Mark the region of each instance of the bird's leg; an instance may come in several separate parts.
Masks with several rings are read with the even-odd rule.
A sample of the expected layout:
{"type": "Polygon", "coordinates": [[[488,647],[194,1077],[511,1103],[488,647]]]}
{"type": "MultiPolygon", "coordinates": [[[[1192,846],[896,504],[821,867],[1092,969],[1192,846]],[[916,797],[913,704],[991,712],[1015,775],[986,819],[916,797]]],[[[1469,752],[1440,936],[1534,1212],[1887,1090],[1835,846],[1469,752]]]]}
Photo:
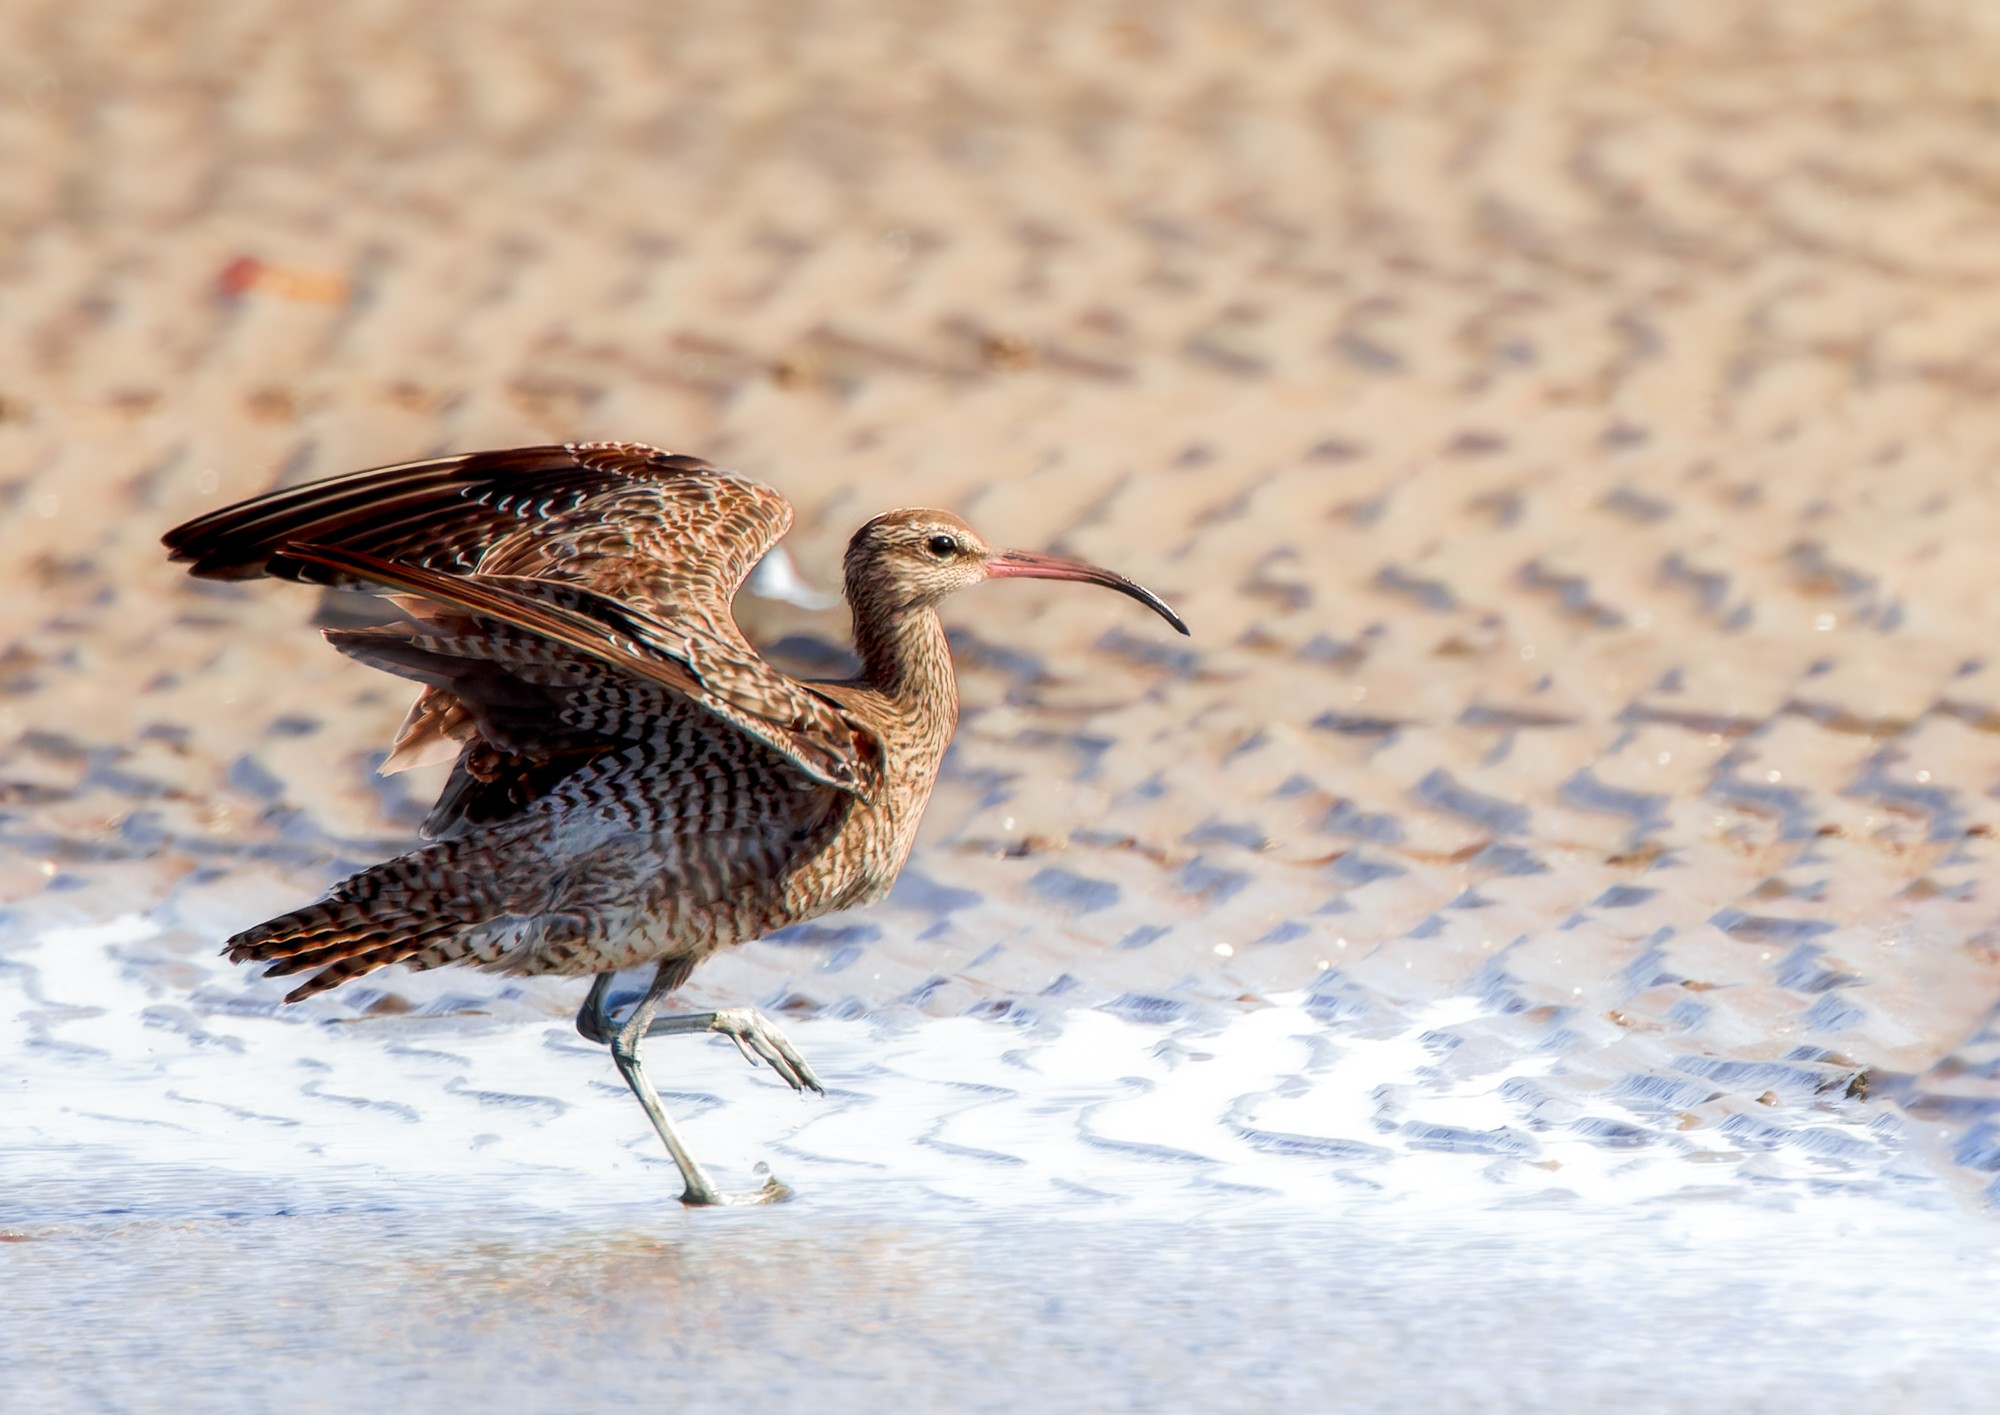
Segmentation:
{"type": "Polygon", "coordinates": [[[638,1051],[662,999],[685,979],[687,969],[679,960],[663,963],[636,1008],[621,1026],[613,1022],[608,1007],[612,974],[599,974],[577,1018],[578,1031],[587,1038],[607,1044],[620,1073],[641,1104],[685,1181],[682,1203],[691,1206],[771,1202],[788,1196],[788,1191],[774,1179],[752,1195],[725,1197],[692,1155],[643,1070],[638,1051]]]}
{"type": "Polygon", "coordinates": [[[575,1020],[576,1030],[585,1040],[608,1047],[616,1030],[609,1008],[610,985],[617,974],[607,971],[596,976],[575,1020]]]}
{"type": "Polygon", "coordinates": [[[751,1008],[730,1008],[710,1012],[659,1017],[650,1022],[646,1035],[651,1036],[715,1032],[729,1037],[752,1065],[761,1061],[771,1067],[793,1090],[824,1093],[824,1087],[802,1055],[768,1018],[751,1008]]]}
{"type": "MultiPolygon", "coordinates": [[[[623,1026],[609,1027],[608,1044],[618,1070],[642,1106],[678,1168],[684,1181],[683,1203],[691,1206],[724,1204],[724,1197],[691,1153],[642,1068],[637,1047],[658,1005],[668,988],[661,986],[662,979],[658,975],[623,1026]]],[[[609,975],[601,975],[592,993],[602,986],[607,998],[599,1000],[599,1022],[610,1023],[603,1006],[608,997],[609,975]]]]}

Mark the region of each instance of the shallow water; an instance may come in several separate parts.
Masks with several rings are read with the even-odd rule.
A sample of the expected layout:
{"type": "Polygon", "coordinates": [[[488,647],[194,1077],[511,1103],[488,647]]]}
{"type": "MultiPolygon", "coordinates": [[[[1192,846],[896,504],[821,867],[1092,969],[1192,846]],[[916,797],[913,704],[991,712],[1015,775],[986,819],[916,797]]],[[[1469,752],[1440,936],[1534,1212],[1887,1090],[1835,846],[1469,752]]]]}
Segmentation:
{"type": "Polygon", "coordinates": [[[536,1222],[390,1204],[200,1219],[97,1221],[6,1248],[0,1264],[35,1275],[10,1320],[12,1350],[31,1354],[0,1377],[13,1408],[184,1409],[198,1400],[241,1408],[360,1409],[439,1402],[505,1409],[742,1408],[876,1409],[892,1392],[938,1409],[1018,1410],[1024,1394],[1069,1409],[1648,1409],[1982,1410],[1999,1369],[1981,1299],[2000,1271],[2000,1252],[1932,1219],[1830,1208],[1793,1212],[1702,1206],[1617,1219],[1533,1211],[1417,1223],[1364,1212],[1207,1212],[1171,1222],[1064,1214],[893,1215],[803,1202],[791,1209],[684,1215],[630,1208],[536,1222]]]}
{"type": "Polygon", "coordinates": [[[812,20],[740,7],[334,9],[30,4],[9,9],[19,63],[0,85],[0,1038],[0,1405],[22,1409],[727,1406],[1152,1409],[1985,1409],[2000,1352],[1980,1314],[2000,1268],[2000,937],[1990,883],[2000,824],[2000,617],[1986,549],[2000,534],[1987,82],[2000,51],[1980,14],[1719,3],[1659,15],[1596,5],[1213,6],[904,16],[868,3],[812,20]],[[583,981],[384,971],[301,1006],[216,956],[220,940],[410,842],[436,776],[374,776],[406,695],[316,641],[367,605],[278,585],[196,585],[161,560],[158,532],[229,498],[423,452],[595,437],[650,438],[771,480],[800,510],[787,559],[738,604],[750,631],[800,672],[840,672],[845,623],[824,601],[850,528],[888,505],[951,505],[998,543],[1064,549],[1125,571],[1171,598],[1197,632],[1181,641],[1125,601],[1072,586],[991,585],[949,606],[965,714],[910,869],[887,904],[740,949],[697,973],[683,1002],[770,1011],[830,1085],[801,1099],[717,1039],[656,1041],[648,1065],[726,1187],[781,1177],[797,1197],[775,1208],[693,1215],[605,1056],[572,1031],[583,981]]]}

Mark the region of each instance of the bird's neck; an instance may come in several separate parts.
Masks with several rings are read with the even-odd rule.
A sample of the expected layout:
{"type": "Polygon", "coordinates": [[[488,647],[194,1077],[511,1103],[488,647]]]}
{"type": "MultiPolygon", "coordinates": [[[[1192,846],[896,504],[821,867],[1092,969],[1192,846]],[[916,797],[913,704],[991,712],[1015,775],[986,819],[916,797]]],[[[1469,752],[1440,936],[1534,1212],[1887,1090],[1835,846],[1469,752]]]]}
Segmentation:
{"type": "Polygon", "coordinates": [[[944,629],[934,608],[925,606],[880,613],[856,612],[854,627],[856,648],[862,664],[864,682],[904,714],[940,717],[947,737],[957,716],[957,695],[952,660],[944,629]]]}

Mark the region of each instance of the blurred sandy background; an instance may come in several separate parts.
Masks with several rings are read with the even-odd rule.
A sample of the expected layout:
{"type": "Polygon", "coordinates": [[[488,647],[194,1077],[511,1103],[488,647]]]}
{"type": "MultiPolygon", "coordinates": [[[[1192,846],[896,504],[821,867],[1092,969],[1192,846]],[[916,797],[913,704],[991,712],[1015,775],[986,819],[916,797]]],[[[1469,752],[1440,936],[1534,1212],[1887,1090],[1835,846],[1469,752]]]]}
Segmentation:
{"type": "MultiPolygon", "coordinates": [[[[586,438],[636,438],[710,457],[781,487],[801,512],[791,548],[807,580],[831,587],[846,534],[887,505],[950,505],[996,542],[1086,554],[1160,589],[1197,631],[1181,642],[1115,596],[1000,585],[952,602],[967,713],[907,888],[885,909],[716,963],[693,991],[818,1016],[892,1012],[1023,1024],[1079,1006],[1164,1022],[1301,991],[1328,1026],[1388,1029],[1442,997],[1479,996],[1492,1014],[1451,1041],[1457,1074],[1552,1054],[1553,1077],[1515,1096],[1522,1136],[1623,1116],[1604,1144],[1676,1143],[1727,1168],[1789,1150],[1865,1188],[1904,1161],[1975,1203],[2000,1169],[2000,926],[1991,886],[2000,790],[2000,498],[2000,9],[1943,3],[922,5],[13,3],[0,28],[0,707],[0,960],[49,928],[146,910],[167,932],[146,959],[154,995],[274,996],[212,962],[214,942],[405,838],[418,803],[370,776],[405,694],[318,644],[305,591],[191,585],[156,550],[166,525],[273,485],[438,451],[586,438]],[[1861,1152],[1827,1148],[1828,1124],[1869,1137],[1861,1152]]],[[[845,616],[745,598],[742,618],[808,666],[843,641],[845,616]]],[[[383,976],[318,1003],[328,1018],[402,1009],[471,983],[383,976]]],[[[575,999],[557,988],[515,1005],[559,1022],[575,999]]]]}

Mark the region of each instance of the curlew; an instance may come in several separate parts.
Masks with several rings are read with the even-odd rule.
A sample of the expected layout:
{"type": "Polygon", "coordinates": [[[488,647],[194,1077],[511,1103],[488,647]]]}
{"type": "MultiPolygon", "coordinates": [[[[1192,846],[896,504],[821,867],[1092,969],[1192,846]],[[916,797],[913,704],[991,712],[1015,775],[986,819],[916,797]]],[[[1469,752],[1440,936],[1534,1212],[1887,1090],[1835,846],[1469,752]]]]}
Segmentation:
{"type": "Polygon", "coordinates": [[[383,770],[443,759],[455,764],[421,831],[429,844],[345,879],[321,901],[233,936],[224,952],[279,975],[310,973],[285,999],[295,1002],[392,963],[420,969],[460,963],[516,974],[596,975],[575,1023],[583,1036],[606,1046],[680,1171],[687,1205],[767,1201],[785,1193],[774,1178],[759,1193],[726,1198],[691,1153],[640,1064],[640,1040],[660,1034],[720,1032],[796,1089],[822,1089],[811,1067],[769,1019],[748,1008],[659,1017],[659,1005],[712,953],[828,912],[879,901],[904,864],[958,715],[954,669],[936,606],[949,594],[990,579],[1024,577],[1092,582],[1136,598],[1185,635],[1180,616],[1150,591],[1111,571],[1052,555],[991,548],[948,511],[904,508],[873,518],[851,537],[843,567],[861,673],[839,681],[797,681],[764,663],[737,628],[730,605],[748,573],[791,525],[792,507],[772,489],[699,460],[634,443],[591,443],[478,453],[364,471],[262,496],[190,521],[164,535],[172,557],[201,578],[274,577],[385,593],[404,621],[391,627],[325,631],[339,652],[422,685],[383,770]],[[643,997],[621,1021],[610,1008],[613,975],[648,963],[655,969],[643,997]]]}

